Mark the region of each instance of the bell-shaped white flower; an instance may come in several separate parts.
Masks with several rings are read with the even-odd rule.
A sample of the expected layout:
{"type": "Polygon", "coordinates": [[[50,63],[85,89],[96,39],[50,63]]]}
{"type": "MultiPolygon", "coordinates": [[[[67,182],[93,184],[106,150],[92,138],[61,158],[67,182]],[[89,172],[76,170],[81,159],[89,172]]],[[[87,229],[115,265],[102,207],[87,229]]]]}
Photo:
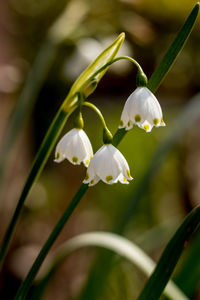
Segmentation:
{"type": "Polygon", "coordinates": [[[91,144],[88,137],[85,132],[81,129],[73,128],[75,129],[70,130],[68,133],[63,136],[57,145],[55,153],[55,159],[54,161],[59,163],[65,159],[67,159],[73,164],[81,164],[82,161],[86,168],[89,164],[89,163],[93,156],[93,152],[91,144]]]}
{"type": "Polygon", "coordinates": [[[130,174],[130,170],[128,164],[126,160],[119,150],[111,144],[106,144],[99,149],[95,154],[91,161],[87,170],[86,177],[83,183],[89,183],[90,186],[94,185],[100,180],[104,181],[105,183],[110,184],[117,183],[118,181],[124,184],[129,184],[128,180],[132,180],[133,179],[130,174]]]}
{"type": "Polygon", "coordinates": [[[125,128],[127,131],[133,127],[134,123],[148,132],[150,132],[153,126],[157,127],[161,126],[165,126],[162,114],[162,110],[158,101],[152,92],[148,88],[144,87],[138,87],[128,98],[123,109],[120,123],[119,128],[125,128]]]}

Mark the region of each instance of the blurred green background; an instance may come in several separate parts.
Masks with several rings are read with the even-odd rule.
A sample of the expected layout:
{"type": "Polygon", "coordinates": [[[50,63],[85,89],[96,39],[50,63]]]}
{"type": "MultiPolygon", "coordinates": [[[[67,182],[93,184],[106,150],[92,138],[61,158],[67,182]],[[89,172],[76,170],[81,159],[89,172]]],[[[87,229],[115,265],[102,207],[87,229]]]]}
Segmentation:
{"type": "MultiPolygon", "coordinates": [[[[49,69],[30,116],[9,155],[4,182],[1,192],[0,213],[1,220],[0,233],[2,238],[37,150],[52,119],[75,79],[93,59],[123,31],[127,36],[119,54],[132,56],[141,64],[146,74],[150,77],[188,15],[196,1],[186,0],[125,0],[117,1],[77,0],[65,1],[45,0],[41,1],[23,0],[1,0],[0,8],[0,146],[3,144],[12,111],[16,105],[28,73],[43,45],[47,45],[46,52],[53,46],[56,50],[51,59],[49,69]]],[[[118,184],[111,186],[100,183],[88,191],[55,244],[53,249],[70,237],[83,232],[98,230],[110,231],[118,221],[128,202],[133,195],[151,160],[155,150],[168,134],[173,133],[173,123],[189,101],[200,90],[199,20],[186,46],[156,94],[161,104],[167,127],[155,129],[149,134],[135,127],[127,135],[119,147],[129,163],[134,180],[128,186],[118,184]]],[[[125,235],[141,247],[154,259],[158,260],[165,246],[185,215],[194,207],[200,203],[200,137],[199,122],[193,126],[176,145],[152,179],[148,189],[137,206],[131,221],[127,224],[125,235]]],[[[42,174],[29,195],[1,276],[0,299],[12,299],[21,281],[25,276],[34,258],[84,178],[85,170],[83,166],[74,167],[66,161],[58,165],[53,162],[53,152],[42,174]]],[[[121,112],[126,99],[135,88],[136,71],[132,65],[126,62],[117,62],[104,76],[94,94],[88,98],[100,108],[112,133],[117,129],[121,112]]],[[[82,289],[86,283],[90,269],[98,252],[96,249],[85,249],[73,254],[55,275],[42,299],[78,299],[82,289]]],[[[100,299],[136,299],[146,279],[143,274],[128,262],[117,257],[115,263],[100,299]]],[[[95,152],[102,144],[102,131],[101,124],[94,113],[84,108],[85,129],[92,143],[95,152]]],[[[195,281],[187,287],[188,295],[193,299],[199,299],[200,295],[195,281]]],[[[193,242],[191,242],[181,260],[176,271],[175,277],[184,265],[193,242]]],[[[73,127],[73,115],[63,130],[63,134],[73,127]]]]}

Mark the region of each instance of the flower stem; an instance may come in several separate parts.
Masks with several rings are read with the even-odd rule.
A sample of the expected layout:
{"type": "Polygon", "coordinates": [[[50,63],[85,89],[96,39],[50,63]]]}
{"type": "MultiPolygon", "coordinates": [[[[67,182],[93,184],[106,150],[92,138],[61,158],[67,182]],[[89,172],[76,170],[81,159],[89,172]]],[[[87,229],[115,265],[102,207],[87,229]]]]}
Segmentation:
{"type": "Polygon", "coordinates": [[[84,105],[91,108],[96,112],[100,119],[102,123],[103,127],[103,140],[104,144],[108,144],[112,143],[113,136],[112,135],[107,126],[104,118],[100,110],[93,104],[89,102],[84,102],[83,105],[84,105]]]}
{"type": "MultiPolygon", "coordinates": [[[[29,272],[27,276],[20,287],[14,300],[24,300],[34,279],[47,254],[56,239],[66,223],[74,210],[86,192],[88,188],[88,184],[82,184],[69,205],[66,209],[64,213],[59,220],[53,230],[43,247],[38,255],[29,272]]],[[[122,134],[118,134],[123,131],[122,129],[118,129],[115,134],[114,137],[114,141],[115,146],[117,146],[123,137],[122,134]]]]}
{"type": "Polygon", "coordinates": [[[95,111],[99,117],[101,121],[104,128],[107,128],[107,126],[104,118],[100,110],[93,104],[89,102],[85,101],[84,103],[83,101],[83,105],[89,107],[95,111]]]}
{"type": "Polygon", "coordinates": [[[82,184],[74,197],[69,205],[60,219],[41,250],[28,274],[23,283],[19,289],[14,300],[20,300],[25,299],[26,296],[34,278],[38,271],[48,252],[64,226],[72,213],[87,190],[88,188],[88,184],[82,184]]]}
{"type": "Polygon", "coordinates": [[[14,213],[4,237],[0,251],[0,268],[1,268],[11,240],[20,214],[25,200],[33,184],[39,176],[41,171],[49,156],[55,144],[57,139],[67,120],[73,109],[70,113],[61,108],[58,112],[48,131],[46,136],[36,157],[32,167],[25,185],[23,189],[17,205],[14,213]]]}
{"type": "Polygon", "coordinates": [[[139,77],[142,76],[144,80],[146,77],[146,76],[142,68],[138,62],[134,59],[128,56],[120,56],[116,58],[115,58],[109,62],[104,65],[104,66],[100,68],[89,78],[88,79],[85,84],[85,86],[88,84],[100,73],[111,65],[116,62],[124,59],[129,61],[131,62],[137,67],[138,71],[138,75],[139,77]]]}

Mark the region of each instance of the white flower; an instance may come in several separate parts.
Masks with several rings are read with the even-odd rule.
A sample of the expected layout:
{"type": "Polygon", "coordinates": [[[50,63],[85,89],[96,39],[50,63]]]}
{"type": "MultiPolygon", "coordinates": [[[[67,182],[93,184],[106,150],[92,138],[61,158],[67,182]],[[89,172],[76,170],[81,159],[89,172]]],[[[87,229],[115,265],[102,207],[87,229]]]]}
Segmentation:
{"type": "Polygon", "coordinates": [[[86,177],[83,183],[89,183],[90,186],[94,185],[100,180],[101,180],[108,184],[112,184],[118,182],[118,181],[124,184],[129,184],[128,180],[131,180],[132,178],[130,174],[130,170],[128,164],[126,160],[119,150],[111,144],[106,144],[99,149],[95,154],[91,161],[87,170],[86,177]]]}
{"type": "Polygon", "coordinates": [[[163,120],[162,111],[160,105],[158,101],[154,95],[148,88],[144,87],[138,87],[128,98],[125,104],[124,108],[122,112],[119,128],[124,128],[127,130],[131,129],[133,126],[135,124],[142,128],[146,130],[146,132],[150,132],[153,126],[159,127],[160,126],[166,126],[163,120]]]}
{"type": "Polygon", "coordinates": [[[77,129],[75,128],[71,130],[68,133],[63,136],[57,145],[55,153],[55,159],[54,161],[59,163],[65,159],[68,159],[71,163],[76,164],[80,164],[82,161],[86,167],[88,166],[90,161],[93,156],[93,152],[91,144],[86,134],[82,129],[77,129]]]}

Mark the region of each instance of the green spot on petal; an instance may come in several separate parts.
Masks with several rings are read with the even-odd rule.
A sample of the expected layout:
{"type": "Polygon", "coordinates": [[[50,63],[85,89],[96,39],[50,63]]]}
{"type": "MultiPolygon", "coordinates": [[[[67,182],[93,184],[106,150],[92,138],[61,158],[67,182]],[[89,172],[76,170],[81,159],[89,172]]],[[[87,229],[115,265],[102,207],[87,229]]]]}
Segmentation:
{"type": "Polygon", "coordinates": [[[149,130],[149,125],[147,124],[143,126],[145,127],[144,128],[146,131],[149,130]]]}
{"type": "Polygon", "coordinates": [[[89,183],[93,184],[94,182],[94,180],[90,180],[92,181],[89,183]]]}
{"type": "Polygon", "coordinates": [[[163,117],[161,119],[161,123],[164,124],[165,123],[163,117]]]}
{"type": "Polygon", "coordinates": [[[89,175],[87,171],[86,174],[85,179],[86,181],[89,180],[89,175]]]}
{"type": "Polygon", "coordinates": [[[129,128],[131,126],[131,122],[129,121],[127,125],[128,125],[129,128]]]}
{"type": "Polygon", "coordinates": [[[140,122],[141,121],[141,117],[138,113],[136,116],[135,114],[135,122],[140,122]]]}
{"type": "Polygon", "coordinates": [[[129,170],[127,168],[126,172],[128,177],[131,178],[131,175],[129,170]]]}
{"type": "Polygon", "coordinates": [[[154,118],[153,123],[155,124],[153,125],[158,125],[159,121],[159,119],[158,118],[154,118]]]}
{"type": "Polygon", "coordinates": [[[78,161],[78,159],[75,155],[73,158],[72,156],[72,161],[75,163],[79,162],[78,161]]]}
{"type": "Polygon", "coordinates": [[[111,175],[107,175],[109,176],[105,176],[107,177],[105,178],[107,182],[110,182],[113,178],[113,176],[111,175]]]}
{"type": "Polygon", "coordinates": [[[56,157],[57,161],[60,157],[60,153],[58,152],[57,152],[56,157]]]}
{"type": "Polygon", "coordinates": [[[122,126],[124,126],[124,124],[122,120],[121,119],[119,125],[122,126]]]}
{"type": "Polygon", "coordinates": [[[85,160],[87,161],[85,162],[88,167],[89,164],[89,160],[85,160]]]}

